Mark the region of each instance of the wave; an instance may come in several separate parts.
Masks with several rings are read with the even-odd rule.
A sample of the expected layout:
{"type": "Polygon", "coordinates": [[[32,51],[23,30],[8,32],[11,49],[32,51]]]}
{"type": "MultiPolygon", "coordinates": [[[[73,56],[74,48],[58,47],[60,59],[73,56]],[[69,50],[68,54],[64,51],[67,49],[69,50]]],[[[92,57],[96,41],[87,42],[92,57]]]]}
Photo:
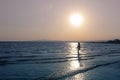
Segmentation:
{"type": "MultiPolygon", "coordinates": [[[[73,76],[80,73],[84,73],[91,70],[101,67],[107,66],[113,64],[120,63],[120,61],[113,61],[115,62],[104,63],[106,64],[101,64],[93,66],[87,68],[81,69],[83,70],[79,69],[72,71],[70,71],[66,73],[62,74],[59,74],[55,73],[47,77],[45,80],[57,80],[62,79],[73,76]],[[57,74],[57,75],[56,76],[56,74],[57,74]]],[[[40,80],[40,78],[36,78],[38,79],[34,79],[36,80],[40,80]]]]}
{"type": "Polygon", "coordinates": [[[2,60],[0,60],[0,65],[4,65],[13,64],[38,64],[42,63],[40,64],[51,63],[55,63],[66,62],[80,60],[90,60],[95,58],[85,58],[71,57],[65,57],[63,58],[48,58],[36,59],[32,58],[34,59],[20,59],[12,61],[4,59],[2,60]]]}

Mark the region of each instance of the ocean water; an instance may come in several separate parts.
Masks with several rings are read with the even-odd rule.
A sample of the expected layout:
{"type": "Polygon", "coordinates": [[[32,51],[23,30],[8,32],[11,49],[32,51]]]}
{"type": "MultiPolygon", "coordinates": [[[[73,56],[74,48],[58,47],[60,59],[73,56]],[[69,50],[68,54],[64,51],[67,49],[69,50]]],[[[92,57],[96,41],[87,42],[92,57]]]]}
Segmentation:
{"type": "Polygon", "coordinates": [[[77,47],[77,42],[0,42],[0,80],[120,80],[120,44],[115,44],[95,43],[86,43],[81,42],[80,58],[79,56],[78,58],[77,47]]]}

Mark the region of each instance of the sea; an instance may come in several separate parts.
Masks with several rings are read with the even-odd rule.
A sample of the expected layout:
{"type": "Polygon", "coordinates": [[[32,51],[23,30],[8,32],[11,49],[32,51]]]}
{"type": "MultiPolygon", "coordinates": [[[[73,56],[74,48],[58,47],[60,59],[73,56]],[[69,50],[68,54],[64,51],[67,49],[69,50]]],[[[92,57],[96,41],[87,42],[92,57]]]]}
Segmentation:
{"type": "Polygon", "coordinates": [[[77,48],[77,46],[78,42],[60,41],[13,41],[9,42],[5,41],[7,42],[0,42],[0,80],[120,80],[120,44],[100,43],[93,42],[95,43],[89,42],[80,42],[81,48],[78,55],[77,48]]]}

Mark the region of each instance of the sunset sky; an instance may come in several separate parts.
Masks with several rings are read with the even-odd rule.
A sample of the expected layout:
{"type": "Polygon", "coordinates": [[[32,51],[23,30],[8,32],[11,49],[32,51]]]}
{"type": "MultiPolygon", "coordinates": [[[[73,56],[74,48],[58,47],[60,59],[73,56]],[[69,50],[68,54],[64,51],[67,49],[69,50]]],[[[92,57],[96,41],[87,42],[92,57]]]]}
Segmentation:
{"type": "Polygon", "coordinates": [[[120,0],[0,0],[0,41],[15,41],[38,40],[63,40],[67,41],[67,40],[71,41],[75,40],[85,41],[104,40],[119,38],[120,40],[120,0]],[[83,17],[83,22],[78,26],[77,27],[70,22],[70,17],[74,14],[81,14],[79,15],[83,17]]]}

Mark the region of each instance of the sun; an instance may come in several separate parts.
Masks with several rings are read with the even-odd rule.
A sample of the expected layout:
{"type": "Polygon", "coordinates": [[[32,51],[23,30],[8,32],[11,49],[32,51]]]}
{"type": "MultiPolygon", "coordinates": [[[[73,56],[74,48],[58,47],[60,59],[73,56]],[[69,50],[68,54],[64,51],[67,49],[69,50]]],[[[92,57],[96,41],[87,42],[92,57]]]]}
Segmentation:
{"type": "Polygon", "coordinates": [[[80,26],[83,22],[83,17],[79,14],[72,14],[70,17],[70,23],[74,26],[80,26]]]}

